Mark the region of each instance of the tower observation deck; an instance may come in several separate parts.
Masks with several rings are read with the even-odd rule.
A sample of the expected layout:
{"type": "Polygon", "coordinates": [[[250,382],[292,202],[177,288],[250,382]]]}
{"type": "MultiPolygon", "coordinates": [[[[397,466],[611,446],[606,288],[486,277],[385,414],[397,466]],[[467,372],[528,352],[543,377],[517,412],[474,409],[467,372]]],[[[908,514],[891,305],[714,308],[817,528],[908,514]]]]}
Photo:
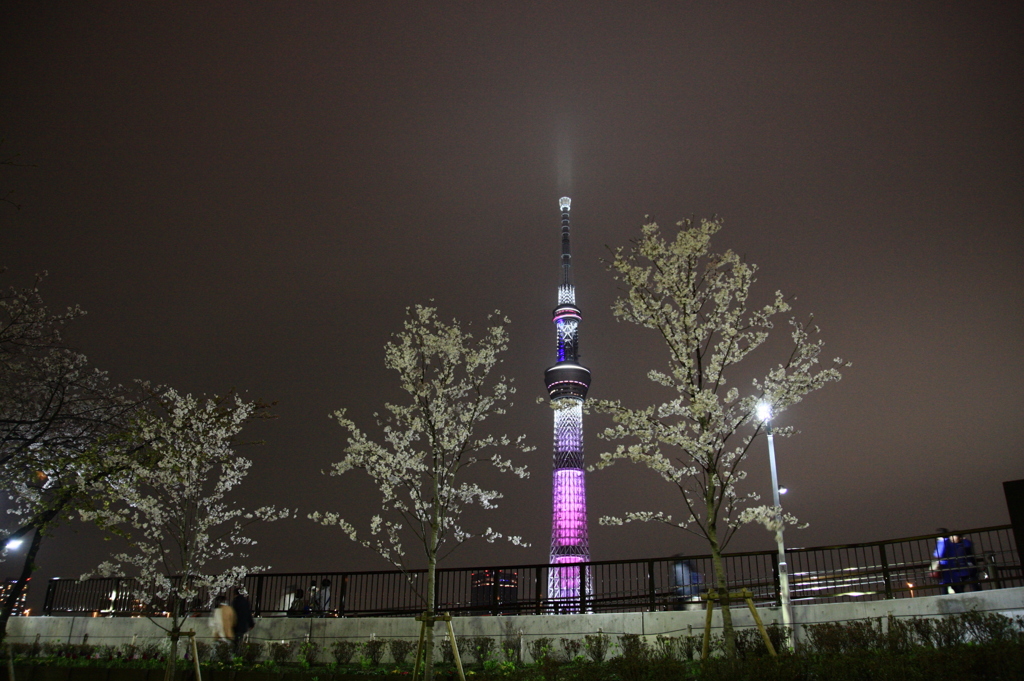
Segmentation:
{"type": "MultiPolygon", "coordinates": [[[[544,378],[554,410],[553,509],[550,563],[570,565],[590,561],[587,525],[585,477],[583,458],[582,408],[591,380],[591,372],[579,363],[579,326],[581,311],[576,306],[571,267],[570,228],[570,198],[564,197],[559,201],[561,212],[561,276],[553,319],[556,329],[556,363],[545,371],[544,378]]],[[[578,567],[551,568],[548,581],[548,600],[550,606],[560,611],[579,611],[580,596],[591,593],[589,569],[582,572],[578,567]]]]}

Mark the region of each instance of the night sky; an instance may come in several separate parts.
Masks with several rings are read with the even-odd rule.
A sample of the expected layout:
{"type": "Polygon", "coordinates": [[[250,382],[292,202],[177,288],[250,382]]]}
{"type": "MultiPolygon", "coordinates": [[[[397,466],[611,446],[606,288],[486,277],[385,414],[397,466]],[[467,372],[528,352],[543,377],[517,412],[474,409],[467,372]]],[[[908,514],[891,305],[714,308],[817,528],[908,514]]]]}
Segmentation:
{"type": "MultiPolygon", "coordinates": [[[[496,478],[506,496],[499,510],[469,517],[466,525],[523,534],[532,548],[467,543],[448,565],[546,562],[550,529],[551,410],[543,403],[542,371],[555,360],[551,314],[559,275],[559,196],[570,195],[583,362],[595,373],[590,396],[646,405],[658,396],[644,375],[664,363],[665,351],[653,334],[613,320],[609,307],[617,288],[600,259],[638,233],[646,214],[666,226],[691,215],[724,217],[718,248],[733,248],[760,266],[756,300],[782,289],[822,326],[827,354],[853,361],[844,378],[776,419],[801,433],[777,444],[785,507],[811,526],[786,535],[792,547],[857,542],[1008,523],[1001,481],[1023,478],[1024,189],[1022,4],[1001,2],[373,3],[42,3],[3,2],[0,38],[0,152],[32,167],[0,166],[0,191],[22,207],[0,204],[3,285],[24,284],[46,269],[45,297],[56,309],[77,302],[90,313],[70,334],[75,345],[120,382],[144,379],[194,393],[240,389],[250,397],[278,401],[277,419],[246,431],[267,444],[245,450],[256,464],[241,493],[249,503],[298,507],[301,519],[259,529],[253,560],[281,571],[385,569],[384,560],[304,518],[311,510],[338,510],[361,525],[375,508],[376,491],[361,473],[332,479],[320,473],[343,455],[344,432],[327,414],[343,406],[365,427],[385,400],[399,398],[395,377],[383,367],[383,344],[400,328],[406,306],[434,300],[443,317],[478,321],[496,307],[511,316],[512,345],[502,368],[520,387],[514,409],[495,425],[535,443],[531,479],[496,478]]],[[[591,550],[595,560],[707,552],[695,537],[660,526],[600,528],[601,514],[676,508],[677,496],[650,473],[624,464],[588,477],[591,550]]],[[[80,524],[63,529],[42,547],[38,577],[79,576],[114,547],[80,524]]],[[[762,440],[748,461],[749,488],[769,494],[767,447],[762,440]]],[[[755,526],[741,532],[730,550],[770,549],[772,537],[755,526]]],[[[584,421],[589,460],[601,450],[599,416],[584,421]]],[[[762,368],[781,359],[781,342],[748,359],[762,368]]]]}

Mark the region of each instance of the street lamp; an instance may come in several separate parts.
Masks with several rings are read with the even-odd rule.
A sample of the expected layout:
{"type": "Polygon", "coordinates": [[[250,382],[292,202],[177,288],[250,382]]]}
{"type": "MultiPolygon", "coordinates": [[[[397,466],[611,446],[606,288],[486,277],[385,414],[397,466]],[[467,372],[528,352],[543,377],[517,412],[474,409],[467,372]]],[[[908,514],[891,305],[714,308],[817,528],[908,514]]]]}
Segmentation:
{"type": "Polygon", "coordinates": [[[757,412],[758,418],[765,423],[768,445],[771,472],[773,495],[777,526],[776,535],[778,555],[778,565],[780,596],[784,628],[788,631],[792,625],[792,618],[788,566],[786,556],[783,533],[784,526],[780,500],[780,496],[774,447],[774,438],[772,426],[772,410],[770,404],[763,402],[758,405],[757,412]]]}

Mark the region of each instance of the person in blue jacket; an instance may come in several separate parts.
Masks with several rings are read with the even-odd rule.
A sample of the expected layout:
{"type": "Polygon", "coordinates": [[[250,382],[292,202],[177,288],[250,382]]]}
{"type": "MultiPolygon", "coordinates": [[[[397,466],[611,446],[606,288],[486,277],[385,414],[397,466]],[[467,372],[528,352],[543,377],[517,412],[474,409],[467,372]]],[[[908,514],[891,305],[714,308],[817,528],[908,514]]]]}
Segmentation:
{"type": "Polygon", "coordinates": [[[972,543],[969,539],[951,533],[947,528],[939,528],[939,532],[943,534],[938,540],[933,556],[937,561],[939,583],[946,586],[956,593],[963,593],[966,585],[973,590],[981,590],[981,586],[978,582],[978,570],[972,543]]]}
{"type": "Polygon", "coordinates": [[[702,578],[690,560],[684,560],[685,554],[677,554],[672,565],[671,582],[675,595],[674,610],[685,610],[687,604],[699,600],[700,586],[702,582],[702,578]]]}

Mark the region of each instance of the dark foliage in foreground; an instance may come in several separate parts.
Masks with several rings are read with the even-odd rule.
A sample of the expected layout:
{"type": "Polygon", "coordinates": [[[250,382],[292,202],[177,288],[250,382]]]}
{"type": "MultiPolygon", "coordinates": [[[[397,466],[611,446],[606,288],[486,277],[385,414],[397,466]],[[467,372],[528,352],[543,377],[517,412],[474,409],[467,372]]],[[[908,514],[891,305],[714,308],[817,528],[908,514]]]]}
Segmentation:
{"type": "MultiPolygon", "coordinates": [[[[936,679],[983,679],[987,681],[1016,681],[1024,677],[1024,643],[994,643],[943,648],[921,648],[907,652],[861,652],[831,655],[792,655],[744,660],[711,659],[705,662],[654,659],[641,663],[620,656],[604,663],[581,662],[556,666],[542,663],[514,669],[493,669],[476,672],[472,678],[482,681],[818,681],[932,681],[936,679]]],[[[208,681],[226,681],[229,673],[236,681],[268,681],[286,678],[290,681],[339,681],[380,675],[395,676],[395,670],[321,667],[307,670],[263,668],[249,671],[204,665],[203,676],[208,681]]],[[[16,679],[23,681],[147,681],[147,669],[93,665],[61,668],[48,665],[46,659],[38,658],[35,664],[17,664],[16,679]]],[[[438,681],[458,678],[452,669],[438,669],[438,681]]],[[[181,669],[178,678],[187,681],[193,677],[190,669],[181,669]]]]}
{"type": "MultiPolygon", "coordinates": [[[[557,648],[552,638],[537,638],[529,648],[536,662],[525,666],[499,656],[491,639],[476,637],[456,640],[474,662],[473,679],[480,681],[928,681],[944,679],[1024,680],[1024,619],[973,612],[949,617],[869,620],[811,625],[805,629],[806,641],[799,654],[787,653],[772,658],[756,630],[739,632],[736,659],[716,657],[700,662],[700,638],[695,636],[659,636],[650,641],[638,635],[588,637],[579,643],[565,638],[557,648]]],[[[411,675],[412,642],[373,638],[366,644],[338,640],[331,647],[335,662],[325,665],[315,664],[321,648],[317,643],[247,643],[233,660],[224,649],[199,645],[204,681],[341,681],[379,675],[411,675]],[[398,665],[381,664],[384,646],[397,650],[398,665]],[[358,663],[347,663],[358,652],[358,663]]],[[[13,644],[17,681],[148,681],[147,670],[161,669],[163,656],[156,645],[120,647],[37,642],[13,644]]],[[[438,681],[458,678],[451,662],[436,669],[438,681]]],[[[768,627],[774,647],[783,651],[784,632],[778,627],[768,627]]],[[[183,660],[177,678],[187,681],[193,677],[190,664],[183,660]]],[[[721,652],[720,639],[711,649],[721,652]]]]}

